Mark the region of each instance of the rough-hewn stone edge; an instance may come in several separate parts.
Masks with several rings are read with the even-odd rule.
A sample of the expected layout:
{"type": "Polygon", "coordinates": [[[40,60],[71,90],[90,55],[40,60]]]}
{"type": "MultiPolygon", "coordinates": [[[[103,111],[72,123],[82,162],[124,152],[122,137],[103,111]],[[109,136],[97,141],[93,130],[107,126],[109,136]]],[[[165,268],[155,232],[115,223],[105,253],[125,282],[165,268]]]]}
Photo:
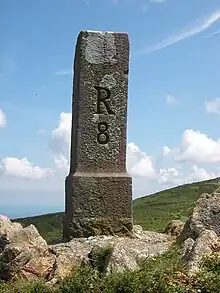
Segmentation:
{"type": "Polygon", "coordinates": [[[109,235],[128,236],[132,236],[133,219],[131,218],[117,218],[113,219],[92,217],[94,218],[75,218],[73,217],[71,225],[69,226],[68,233],[68,237],[66,233],[64,236],[64,240],[69,240],[75,238],[87,237],[92,236],[109,235]]]}

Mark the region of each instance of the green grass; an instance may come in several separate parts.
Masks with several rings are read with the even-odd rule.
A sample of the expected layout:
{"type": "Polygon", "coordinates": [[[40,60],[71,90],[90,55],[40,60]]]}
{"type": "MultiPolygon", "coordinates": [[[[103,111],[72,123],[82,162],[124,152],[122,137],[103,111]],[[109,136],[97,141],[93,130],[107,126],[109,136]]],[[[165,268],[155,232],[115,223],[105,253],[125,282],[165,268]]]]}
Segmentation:
{"type": "MultiPolygon", "coordinates": [[[[219,178],[216,179],[189,184],[180,186],[137,199],[133,201],[134,223],[139,224],[145,229],[159,232],[163,232],[167,224],[174,219],[186,220],[192,212],[195,202],[200,196],[204,192],[210,193],[219,187],[219,178]]],[[[50,242],[61,237],[62,235],[62,222],[64,213],[56,213],[52,214],[49,214],[38,216],[12,220],[22,223],[25,227],[30,224],[34,224],[44,239],[50,242]]]]}
{"type": "Polygon", "coordinates": [[[173,219],[176,219],[185,221],[192,213],[196,200],[200,197],[202,193],[210,193],[219,187],[219,178],[216,179],[194,183],[192,184],[187,184],[153,194],[153,195],[134,200],[133,205],[134,211],[134,215],[135,223],[141,225],[144,229],[162,232],[167,224],[173,219]]]}

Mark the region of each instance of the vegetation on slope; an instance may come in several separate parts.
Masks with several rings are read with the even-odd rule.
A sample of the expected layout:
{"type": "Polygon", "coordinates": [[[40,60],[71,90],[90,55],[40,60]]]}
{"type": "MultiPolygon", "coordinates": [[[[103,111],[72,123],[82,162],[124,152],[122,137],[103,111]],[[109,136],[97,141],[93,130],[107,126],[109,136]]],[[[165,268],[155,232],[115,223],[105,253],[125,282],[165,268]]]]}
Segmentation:
{"type": "Polygon", "coordinates": [[[211,193],[215,190],[220,186],[220,178],[189,184],[187,184],[170,189],[159,192],[152,195],[134,200],[133,204],[134,212],[135,223],[139,224],[145,229],[159,232],[163,232],[164,229],[169,222],[174,219],[185,221],[192,213],[195,203],[201,195],[203,193],[211,193]]]}
{"type": "MultiPolygon", "coordinates": [[[[211,180],[205,181],[180,186],[137,199],[133,201],[134,219],[134,223],[139,224],[145,229],[160,232],[162,232],[169,222],[174,219],[186,220],[192,212],[195,201],[199,198],[202,193],[210,193],[219,187],[219,178],[211,180]]],[[[25,226],[31,224],[35,225],[38,230],[43,237],[45,239],[50,242],[61,237],[62,235],[62,229],[63,213],[55,213],[53,214],[48,214],[39,216],[17,219],[13,220],[21,223],[25,226]]]]}

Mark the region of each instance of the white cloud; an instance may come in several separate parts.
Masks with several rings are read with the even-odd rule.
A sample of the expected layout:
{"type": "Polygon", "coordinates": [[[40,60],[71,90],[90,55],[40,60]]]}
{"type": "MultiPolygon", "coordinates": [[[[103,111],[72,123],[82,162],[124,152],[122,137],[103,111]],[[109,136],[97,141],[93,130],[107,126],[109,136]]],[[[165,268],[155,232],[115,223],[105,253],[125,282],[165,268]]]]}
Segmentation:
{"type": "Polygon", "coordinates": [[[6,116],[4,112],[0,109],[0,128],[4,128],[6,124],[6,116]]]}
{"type": "Polygon", "coordinates": [[[164,168],[159,170],[158,183],[162,186],[167,188],[184,184],[189,183],[201,181],[215,178],[219,176],[220,176],[220,172],[216,171],[214,172],[210,172],[201,167],[196,166],[198,165],[193,164],[188,167],[180,166],[182,167],[176,167],[164,168]]]}
{"type": "Polygon", "coordinates": [[[68,75],[72,74],[73,72],[73,70],[71,69],[67,69],[69,70],[61,70],[56,72],[55,75],[59,76],[68,75]]]}
{"type": "Polygon", "coordinates": [[[72,115],[73,114],[69,113],[62,112],[59,119],[58,123],[58,127],[53,130],[52,132],[52,136],[51,140],[49,144],[49,148],[53,155],[54,165],[55,163],[55,168],[59,170],[65,174],[67,173],[69,166],[70,153],[71,139],[71,129],[72,115]]]}
{"type": "Polygon", "coordinates": [[[167,156],[171,153],[171,149],[169,147],[165,146],[163,148],[163,156],[167,156]]]}
{"type": "Polygon", "coordinates": [[[57,169],[60,169],[66,172],[67,172],[67,171],[69,167],[69,162],[68,158],[61,154],[59,156],[55,156],[54,158],[54,162],[57,169]]]}
{"type": "Polygon", "coordinates": [[[215,99],[210,101],[206,101],[205,103],[205,107],[208,114],[209,113],[220,114],[220,98],[218,97],[215,99]]]}
{"type": "Polygon", "coordinates": [[[183,134],[181,143],[180,147],[172,150],[172,152],[175,157],[174,159],[177,161],[182,162],[186,161],[190,162],[210,164],[220,162],[220,140],[215,140],[211,138],[210,138],[206,135],[199,132],[200,131],[195,131],[191,129],[187,129],[183,134]]]}
{"type": "Polygon", "coordinates": [[[1,173],[6,176],[23,178],[30,179],[40,179],[45,178],[51,175],[52,170],[51,169],[41,168],[38,166],[33,166],[33,164],[28,161],[26,157],[21,159],[14,157],[7,157],[3,159],[2,160],[1,173]]]}
{"type": "Polygon", "coordinates": [[[155,171],[153,166],[153,162],[150,156],[148,156],[143,152],[141,151],[137,145],[133,143],[129,143],[127,147],[127,165],[128,171],[130,175],[135,176],[147,177],[151,178],[155,176],[155,171]]]}
{"type": "Polygon", "coordinates": [[[177,99],[173,96],[169,94],[166,96],[166,103],[169,105],[176,105],[177,103],[177,99]]]}
{"type": "Polygon", "coordinates": [[[66,113],[62,112],[60,115],[60,118],[58,123],[58,127],[52,131],[52,138],[50,142],[50,148],[54,154],[68,156],[70,147],[71,139],[71,126],[72,114],[70,113],[66,113]]]}
{"type": "Polygon", "coordinates": [[[179,180],[180,174],[180,173],[175,167],[171,167],[169,168],[163,168],[159,170],[158,182],[163,184],[166,183],[177,183],[174,181],[179,180]]]}
{"type": "Polygon", "coordinates": [[[192,26],[178,33],[179,34],[172,35],[165,39],[159,42],[155,45],[142,49],[137,52],[139,54],[148,54],[148,53],[160,50],[172,45],[183,40],[194,36],[206,30],[210,27],[217,21],[220,19],[220,11],[215,12],[198,23],[198,21],[192,26]]]}
{"type": "Polygon", "coordinates": [[[218,177],[220,174],[219,172],[209,172],[207,171],[203,168],[196,166],[198,165],[193,165],[191,168],[190,172],[187,175],[186,183],[187,182],[199,181],[211,179],[218,177]]]}

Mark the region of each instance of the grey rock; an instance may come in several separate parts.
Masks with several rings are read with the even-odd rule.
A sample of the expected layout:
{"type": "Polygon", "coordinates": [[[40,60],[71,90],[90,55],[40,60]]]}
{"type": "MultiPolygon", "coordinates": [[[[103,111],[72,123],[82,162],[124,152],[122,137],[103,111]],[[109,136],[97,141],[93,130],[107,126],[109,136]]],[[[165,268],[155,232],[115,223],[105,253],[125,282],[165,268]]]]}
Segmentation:
{"type": "Polygon", "coordinates": [[[210,254],[215,251],[215,247],[220,245],[219,244],[219,239],[215,232],[211,230],[204,230],[200,235],[195,241],[189,237],[186,241],[185,239],[183,250],[182,260],[185,264],[185,269],[189,272],[187,273],[192,274],[199,271],[201,262],[203,257],[207,254],[210,254]]]}
{"type": "Polygon", "coordinates": [[[0,239],[3,236],[7,237],[5,238],[10,238],[16,230],[17,231],[18,231],[22,229],[23,227],[20,223],[12,222],[11,222],[9,218],[5,216],[0,216],[0,239]]]}
{"type": "Polygon", "coordinates": [[[47,279],[51,277],[49,276],[53,273],[56,260],[56,259],[55,255],[51,254],[45,254],[47,255],[33,257],[25,264],[22,266],[20,266],[20,271],[19,269],[15,277],[20,279],[20,278],[28,280],[47,279]]]}
{"type": "Polygon", "coordinates": [[[132,234],[133,234],[135,238],[141,238],[143,235],[143,229],[141,225],[134,225],[132,230],[132,234]]]}
{"type": "Polygon", "coordinates": [[[135,253],[136,247],[132,247],[126,246],[123,245],[123,242],[118,242],[114,247],[112,253],[109,258],[109,262],[107,264],[106,269],[106,273],[118,272],[122,272],[125,270],[134,270],[138,268],[138,258],[135,253]]]}
{"type": "Polygon", "coordinates": [[[220,193],[214,192],[211,194],[204,193],[197,201],[194,209],[192,214],[186,222],[182,231],[177,239],[177,240],[182,246],[182,260],[185,265],[186,270],[190,273],[196,272],[200,269],[200,265],[203,257],[206,254],[210,254],[220,250],[220,193]]]}
{"type": "Polygon", "coordinates": [[[197,201],[191,217],[187,221],[184,226],[183,230],[180,235],[179,240],[182,244],[187,238],[191,238],[195,240],[201,235],[203,231],[208,230],[212,230],[220,237],[220,194],[215,192],[211,194],[203,194],[197,201]]]}
{"type": "Polygon", "coordinates": [[[185,223],[179,220],[172,220],[167,226],[164,231],[164,233],[165,233],[172,236],[179,236],[182,231],[184,227],[184,225],[185,223]]]}
{"type": "Polygon", "coordinates": [[[21,224],[19,223],[13,222],[12,223],[8,217],[0,215],[0,256],[3,251],[5,247],[9,242],[9,240],[13,235],[15,232],[20,230],[23,228],[21,224]]]}
{"type": "Polygon", "coordinates": [[[79,238],[73,239],[67,243],[62,243],[49,246],[50,250],[56,255],[56,263],[54,272],[49,283],[55,283],[77,269],[84,263],[91,264],[94,268],[107,274],[112,271],[120,272],[126,269],[137,269],[140,263],[147,258],[162,254],[168,250],[173,243],[175,239],[165,234],[153,232],[145,231],[139,226],[137,227],[134,226],[134,231],[139,231],[138,237],[135,236],[131,237],[110,236],[104,235],[85,238],[79,238]]]}
{"type": "Polygon", "coordinates": [[[50,283],[56,283],[60,280],[77,270],[82,264],[88,260],[88,255],[92,248],[92,244],[84,239],[80,240],[81,239],[77,240],[73,239],[73,240],[67,243],[62,243],[54,245],[49,246],[50,251],[56,256],[56,259],[55,268],[50,277],[50,283]]]}
{"type": "Polygon", "coordinates": [[[189,259],[190,252],[192,251],[193,246],[195,242],[192,238],[187,238],[184,242],[182,246],[181,252],[182,254],[182,259],[185,264],[189,259]]]}
{"type": "Polygon", "coordinates": [[[14,231],[12,225],[13,235],[10,231],[6,236],[8,236],[7,243],[4,247],[3,251],[0,255],[0,261],[1,265],[0,270],[0,279],[8,280],[14,277],[18,274],[20,274],[21,269],[34,257],[40,257],[44,256],[48,253],[48,249],[46,241],[41,237],[34,225],[30,225],[30,226],[14,231]]]}

